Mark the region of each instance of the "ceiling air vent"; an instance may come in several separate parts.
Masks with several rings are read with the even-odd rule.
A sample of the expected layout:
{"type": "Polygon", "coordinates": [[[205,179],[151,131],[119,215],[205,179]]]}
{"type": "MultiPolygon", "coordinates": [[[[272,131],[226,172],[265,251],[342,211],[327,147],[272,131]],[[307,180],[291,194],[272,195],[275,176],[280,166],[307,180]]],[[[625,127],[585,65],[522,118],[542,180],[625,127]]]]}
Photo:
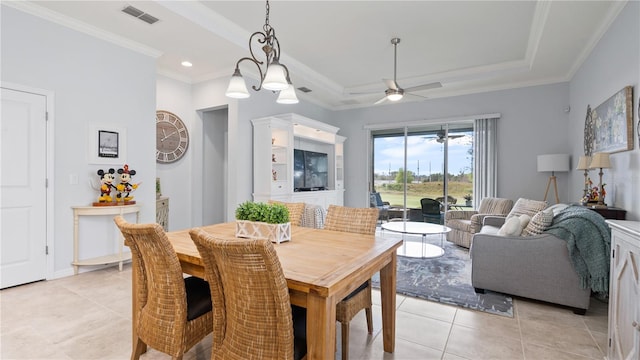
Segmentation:
{"type": "Polygon", "coordinates": [[[303,86],[303,87],[296,88],[299,90],[304,93],[308,93],[312,91],[312,90],[308,88],[303,86]]]}
{"type": "Polygon", "coordinates": [[[159,20],[159,19],[136,8],[132,6],[127,6],[122,10],[123,12],[139,19],[149,24],[153,24],[159,20]]]}

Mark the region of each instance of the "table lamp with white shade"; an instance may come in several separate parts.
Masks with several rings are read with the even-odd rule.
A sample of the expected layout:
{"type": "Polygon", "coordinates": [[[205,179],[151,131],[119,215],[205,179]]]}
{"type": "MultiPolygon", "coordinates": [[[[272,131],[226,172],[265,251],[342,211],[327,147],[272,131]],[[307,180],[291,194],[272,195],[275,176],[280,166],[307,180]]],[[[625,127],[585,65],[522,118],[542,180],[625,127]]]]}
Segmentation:
{"type": "Polygon", "coordinates": [[[611,168],[610,158],[609,157],[609,153],[600,152],[594,154],[589,167],[592,169],[600,168],[599,175],[599,187],[598,202],[597,207],[606,207],[603,194],[604,192],[604,186],[602,182],[602,177],[603,173],[602,169],[607,168],[611,168]]]}
{"type": "Polygon", "coordinates": [[[558,194],[555,172],[567,172],[570,168],[569,163],[570,159],[570,155],[566,154],[549,154],[545,155],[538,155],[537,160],[537,172],[551,172],[546,188],[544,197],[544,201],[546,201],[548,193],[551,183],[553,183],[555,195],[556,203],[560,202],[558,194]]]}
{"type": "Polygon", "coordinates": [[[591,157],[589,156],[580,156],[576,170],[584,170],[584,181],[583,198],[585,198],[589,189],[588,188],[588,172],[590,169],[591,157]]]}

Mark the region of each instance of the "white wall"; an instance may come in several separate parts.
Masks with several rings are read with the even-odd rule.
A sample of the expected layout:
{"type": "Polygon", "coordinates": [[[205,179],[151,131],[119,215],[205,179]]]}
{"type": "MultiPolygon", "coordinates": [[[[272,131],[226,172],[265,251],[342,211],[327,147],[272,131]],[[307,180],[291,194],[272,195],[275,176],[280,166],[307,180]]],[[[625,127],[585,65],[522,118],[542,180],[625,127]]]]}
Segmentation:
{"type": "MultiPolygon", "coordinates": [[[[634,86],[633,114],[634,131],[633,132],[634,150],[610,154],[612,168],[604,170],[603,183],[607,183],[607,203],[627,210],[627,220],[640,220],[640,151],[638,135],[638,116],[637,112],[640,76],[640,1],[630,1],[623,10],[580,68],[570,83],[570,102],[572,110],[570,117],[570,134],[571,152],[575,158],[583,154],[583,136],[587,105],[593,109],[601,104],[614,94],[626,86],[630,85],[634,86]]],[[[571,175],[571,185],[574,193],[579,193],[583,187],[584,176],[582,171],[574,171],[571,175]]],[[[589,175],[595,185],[599,182],[598,170],[591,170],[589,175]]]]}
{"type": "MultiPolygon", "coordinates": [[[[521,197],[542,200],[550,173],[537,173],[537,154],[569,153],[570,148],[567,142],[568,116],[564,111],[568,104],[568,83],[559,84],[428,100],[422,102],[393,104],[338,112],[332,124],[341,128],[340,133],[348,138],[345,144],[345,206],[368,206],[368,155],[367,148],[369,140],[364,125],[425,120],[430,121],[467,116],[477,114],[501,113],[501,117],[498,121],[498,196],[514,199],[521,197]]],[[[573,201],[574,197],[569,192],[567,185],[568,173],[556,173],[558,180],[558,189],[561,202],[573,201]]]]}
{"type": "MultiPolygon", "coordinates": [[[[270,115],[293,112],[325,122],[332,112],[304,101],[294,105],[284,105],[275,103],[276,95],[269,91],[251,92],[251,98],[244,100],[236,100],[228,98],[224,95],[228,82],[228,77],[197,83],[193,85],[159,76],[157,90],[158,108],[176,113],[190,126],[191,142],[190,147],[184,158],[171,165],[158,164],[158,176],[161,177],[163,195],[170,197],[170,229],[174,230],[206,224],[208,220],[204,219],[203,211],[207,206],[203,197],[204,189],[210,185],[207,179],[208,175],[204,168],[204,152],[212,146],[204,124],[209,112],[227,111],[227,153],[230,159],[227,170],[227,198],[225,220],[234,219],[235,209],[239,203],[252,199],[253,183],[252,156],[253,130],[250,120],[270,115]],[[191,186],[185,186],[188,181],[191,186]]],[[[253,80],[247,79],[248,85],[253,80]]]]}
{"type": "MultiPolygon", "coordinates": [[[[224,96],[228,78],[191,85],[160,77],[156,83],[155,60],[150,57],[2,5],[1,81],[47,90],[55,94],[55,112],[52,116],[51,126],[54,133],[53,239],[49,245],[53,252],[54,270],[57,275],[71,274],[73,227],[71,205],[89,205],[100,194],[89,186],[89,179],[97,180],[96,171],[106,166],[90,164],[87,159],[87,133],[96,123],[125,128],[127,133],[127,163],[138,172],[133,180],[144,183],[133,193],[142,207],[141,220],[148,223],[155,220],[155,173],[162,179],[163,192],[171,197],[170,225],[173,230],[202,224],[203,152],[204,147],[202,116],[204,110],[228,108],[228,153],[232,159],[229,166],[227,215],[232,218],[236,204],[252,198],[252,137],[251,119],[276,114],[293,112],[340,127],[339,133],[348,138],[345,144],[346,206],[367,206],[367,138],[363,124],[445,118],[484,113],[502,113],[499,128],[499,196],[515,198],[522,196],[538,199],[543,196],[548,174],[536,173],[535,156],[546,153],[570,152],[574,162],[582,152],[583,123],[586,104],[598,105],[626,85],[635,86],[634,107],[637,107],[640,56],[639,27],[640,3],[632,0],[627,5],[569,84],[560,84],[431,100],[419,103],[410,103],[334,112],[304,101],[294,106],[275,104],[275,95],[267,91],[255,92],[249,100],[231,101],[224,96]],[[173,165],[155,166],[155,109],[165,109],[179,115],[190,127],[192,144],[185,158],[173,165]],[[78,175],[79,184],[70,184],[70,175],[78,175]],[[568,115],[563,111],[568,105],[574,110],[568,115]]],[[[640,219],[640,155],[636,137],[634,150],[611,155],[614,169],[606,171],[605,177],[614,205],[627,209],[629,219],[640,219]]],[[[81,257],[102,255],[114,249],[112,241],[116,232],[109,219],[85,219],[81,228],[82,239],[91,239],[90,245],[81,247],[81,257]]],[[[581,171],[558,175],[561,201],[576,201],[582,188],[581,171]]]]}
{"type": "MultiPolygon", "coordinates": [[[[191,226],[192,210],[192,197],[191,176],[193,169],[191,159],[194,152],[194,143],[198,143],[203,134],[196,129],[195,125],[198,121],[197,115],[192,106],[192,100],[191,85],[159,75],[157,79],[156,95],[157,109],[171,112],[178,116],[184,122],[188,129],[190,138],[190,144],[184,157],[175,162],[167,164],[156,163],[156,171],[161,183],[162,196],[169,197],[169,230],[185,229],[191,226]]],[[[155,126],[151,135],[155,139],[155,126]]]]}
{"type": "MultiPolygon", "coordinates": [[[[127,135],[127,152],[125,160],[137,173],[133,178],[135,183],[144,183],[132,194],[142,207],[141,220],[145,222],[155,221],[155,180],[156,172],[154,156],[155,140],[155,60],[151,58],[3,5],[1,9],[1,81],[48,90],[54,93],[55,101],[50,128],[54,133],[53,194],[53,237],[48,244],[53,253],[47,261],[53,261],[54,277],[72,274],[71,262],[73,257],[73,220],[71,206],[88,206],[97,199],[100,193],[89,185],[90,179],[99,182],[97,169],[119,168],[124,165],[91,165],[88,160],[88,132],[97,124],[125,128],[127,135]],[[78,184],[71,184],[70,175],[78,175],[78,184]]],[[[80,224],[81,246],[79,255],[83,258],[103,255],[113,252],[117,231],[110,217],[83,218],[80,224]]]]}

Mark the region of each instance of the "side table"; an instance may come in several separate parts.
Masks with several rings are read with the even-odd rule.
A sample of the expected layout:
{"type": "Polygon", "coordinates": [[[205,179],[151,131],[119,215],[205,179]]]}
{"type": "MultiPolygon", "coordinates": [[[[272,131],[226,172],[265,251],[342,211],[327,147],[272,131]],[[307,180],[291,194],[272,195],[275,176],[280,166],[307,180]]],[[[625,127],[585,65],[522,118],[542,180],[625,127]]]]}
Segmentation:
{"type": "Polygon", "coordinates": [[[600,208],[588,206],[585,206],[588,208],[598,213],[604,217],[606,219],[621,220],[625,220],[626,218],[626,210],[620,208],[612,207],[600,208]]]}

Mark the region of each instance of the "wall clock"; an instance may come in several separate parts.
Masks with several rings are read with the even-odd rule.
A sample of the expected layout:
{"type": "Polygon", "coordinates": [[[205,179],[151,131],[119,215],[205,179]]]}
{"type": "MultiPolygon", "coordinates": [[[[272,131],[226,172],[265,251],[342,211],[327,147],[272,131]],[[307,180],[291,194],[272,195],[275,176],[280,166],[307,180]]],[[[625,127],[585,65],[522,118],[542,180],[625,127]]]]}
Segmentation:
{"type": "Polygon", "coordinates": [[[169,111],[159,110],[156,113],[156,160],[160,163],[172,163],[182,158],[185,154],[189,144],[189,136],[188,131],[183,121],[177,116],[169,111]]]}

